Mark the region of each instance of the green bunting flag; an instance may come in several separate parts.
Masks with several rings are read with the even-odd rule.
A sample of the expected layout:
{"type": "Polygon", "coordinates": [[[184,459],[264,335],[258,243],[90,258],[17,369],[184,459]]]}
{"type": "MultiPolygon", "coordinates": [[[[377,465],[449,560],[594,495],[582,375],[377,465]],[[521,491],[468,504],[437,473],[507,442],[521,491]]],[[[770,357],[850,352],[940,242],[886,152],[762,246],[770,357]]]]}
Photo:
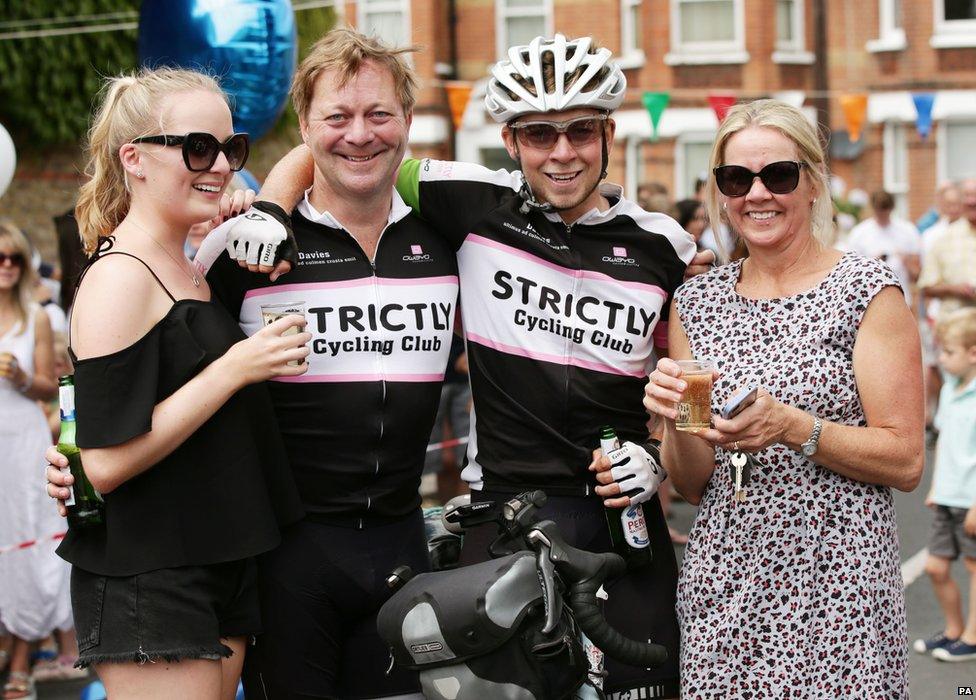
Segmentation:
{"type": "Polygon", "coordinates": [[[644,92],[642,96],[642,101],[650,116],[652,128],[652,141],[658,141],[658,126],[662,115],[669,101],[669,93],[663,92],[644,92]]]}

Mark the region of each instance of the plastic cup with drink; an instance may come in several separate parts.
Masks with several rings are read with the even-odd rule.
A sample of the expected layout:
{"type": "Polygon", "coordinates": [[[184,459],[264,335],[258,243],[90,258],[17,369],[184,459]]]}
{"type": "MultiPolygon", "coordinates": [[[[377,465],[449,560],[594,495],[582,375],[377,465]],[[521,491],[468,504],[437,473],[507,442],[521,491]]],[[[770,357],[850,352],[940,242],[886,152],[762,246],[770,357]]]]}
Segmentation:
{"type": "Polygon", "coordinates": [[[715,363],[710,360],[682,360],[677,362],[682,372],[681,378],[687,385],[677,406],[677,415],[675,426],[677,430],[688,432],[698,432],[709,428],[711,416],[711,394],[713,374],[715,363]]]}
{"type": "MultiPolygon", "coordinates": [[[[305,301],[297,301],[295,302],[271,303],[260,305],[264,327],[267,326],[284,317],[291,315],[300,315],[304,317],[305,313],[305,301]]],[[[281,336],[296,335],[301,331],[300,327],[296,325],[288,328],[281,336]]],[[[290,360],[287,364],[290,366],[298,366],[302,362],[299,360],[290,360]]]]}

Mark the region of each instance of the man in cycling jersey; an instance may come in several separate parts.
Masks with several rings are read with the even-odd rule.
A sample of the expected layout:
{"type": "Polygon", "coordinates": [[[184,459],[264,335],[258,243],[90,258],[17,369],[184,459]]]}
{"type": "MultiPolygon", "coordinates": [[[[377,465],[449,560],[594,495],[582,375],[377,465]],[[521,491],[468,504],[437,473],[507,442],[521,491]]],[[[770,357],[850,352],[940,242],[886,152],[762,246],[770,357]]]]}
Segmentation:
{"type": "MultiPolygon", "coordinates": [[[[531,488],[543,488],[551,497],[544,517],[554,517],[571,543],[598,551],[611,548],[602,503],[594,491],[616,505],[643,502],[654,556],[651,565],[610,585],[606,611],[609,621],[629,636],[665,644],[671,655],[665,667],[647,670],[608,661],[607,691],[611,698],[678,696],[678,628],[675,614],[676,562],[656,492],[658,480],[643,443],[649,438],[642,390],[654,350],[664,354],[669,301],[696,249],[692,240],[670,217],[646,212],[624,198],[620,187],[604,183],[615,127],[611,115],[624,99],[626,80],[606,49],[596,48],[588,38],[569,41],[559,35],[514,48],[493,69],[485,100],[490,115],[502,124],[505,145],[521,172],[509,173],[457,162],[407,160],[401,168],[397,186],[403,198],[456,249],[461,282],[462,312],[474,406],[465,478],[476,500],[497,498],[531,488]],[[615,473],[620,483],[598,486],[592,452],[603,424],[611,425],[626,443],[627,467],[615,473]]],[[[298,149],[275,168],[261,195],[289,205],[304,186],[311,166],[309,156],[298,149]]],[[[487,531],[466,536],[462,560],[467,563],[486,558],[487,531]]],[[[231,231],[229,240],[248,240],[247,231],[231,231]]]]}
{"type": "Polygon", "coordinates": [[[394,568],[405,563],[418,572],[429,568],[418,486],[452,340],[458,285],[455,256],[447,242],[412,212],[392,187],[406,146],[417,84],[403,48],[395,51],[350,30],[335,30],[318,42],[297,70],[291,93],[303,138],[314,158],[314,179],[290,217],[273,205],[257,203],[245,217],[253,224],[269,220],[290,223],[301,251],[290,274],[274,281],[241,268],[224,252],[224,231],[215,229],[194,261],[205,269],[212,292],[238,317],[247,334],[262,327],[262,305],[303,301],[312,338],[308,372],[297,382],[268,382],[278,421],[307,515],[305,520],[283,533],[282,544],[260,561],[264,633],[257,646],[261,682],[246,684],[249,698],[265,689],[269,698],[421,698],[417,675],[398,667],[388,676],[389,654],[376,632],[376,613],[389,594],[385,579],[394,568]]]}

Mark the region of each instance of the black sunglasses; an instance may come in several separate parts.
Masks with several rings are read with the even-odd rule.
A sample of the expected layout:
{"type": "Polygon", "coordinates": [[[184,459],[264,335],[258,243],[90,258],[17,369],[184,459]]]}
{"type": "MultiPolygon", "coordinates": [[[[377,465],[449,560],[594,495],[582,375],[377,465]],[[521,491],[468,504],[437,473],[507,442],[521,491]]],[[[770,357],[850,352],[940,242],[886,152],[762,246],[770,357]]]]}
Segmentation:
{"type": "Polygon", "coordinates": [[[22,268],[25,262],[25,257],[20,253],[7,254],[5,253],[0,253],[0,266],[4,265],[9,261],[12,266],[22,268]]]}
{"type": "Polygon", "coordinates": [[[224,153],[232,171],[240,171],[246,163],[249,153],[249,136],[245,133],[235,133],[222,143],[212,134],[201,132],[192,132],[185,135],[166,135],[144,136],[133,139],[131,143],[150,143],[168,146],[182,146],[182,154],[185,165],[192,172],[208,171],[214,164],[220,152],[224,153]]]}
{"type": "Polygon", "coordinates": [[[601,114],[592,116],[584,116],[561,122],[541,121],[531,121],[508,124],[509,128],[514,132],[517,139],[524,146],[541,150],[549,150],[555,147],[561,133],[565,133],[571,145],[576,149],[591,143],[602,135],[602,123],[607,119],[607,115],[601,114]]]}
{"type": "Polygon", "coordinates": [[[745,167],[736,165],[725,165],[714,168],[713,172],[716,179],[716,185],[721,193],[729,197],[740,197],[746,195],[752,187],[754,179],[758,177],[769,192],[776,194],[787,194],[795,190],[799,183],[800,170],[804,163],[793,161],[777,161],[766,165],[758,172],[754,172],[745,167]]]}

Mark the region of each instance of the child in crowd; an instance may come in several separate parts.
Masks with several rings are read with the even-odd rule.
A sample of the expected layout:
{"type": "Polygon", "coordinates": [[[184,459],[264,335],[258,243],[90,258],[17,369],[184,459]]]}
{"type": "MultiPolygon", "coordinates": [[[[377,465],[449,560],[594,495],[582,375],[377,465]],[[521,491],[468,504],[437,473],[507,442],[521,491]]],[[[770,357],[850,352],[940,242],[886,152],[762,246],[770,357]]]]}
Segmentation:
{"type": "Polygon", "coordinates": [[[935,423],[939,432],[933,484],[925,503],[935,510],[935,518],[929,543],[926,567],[946,620],[944,631],[930,638],[915,640],[914,647],[918,653],[930,653],[939,660],[948,661],[976,660],[976,308],[965,308],[948,315],[936,326],[941,345],[940,364],[945,376],[935,423]],[[959,589],[950,573],[951,562],[961,554],[970,578],[970,604],[967,619],[963,618],[959,589]]]}

